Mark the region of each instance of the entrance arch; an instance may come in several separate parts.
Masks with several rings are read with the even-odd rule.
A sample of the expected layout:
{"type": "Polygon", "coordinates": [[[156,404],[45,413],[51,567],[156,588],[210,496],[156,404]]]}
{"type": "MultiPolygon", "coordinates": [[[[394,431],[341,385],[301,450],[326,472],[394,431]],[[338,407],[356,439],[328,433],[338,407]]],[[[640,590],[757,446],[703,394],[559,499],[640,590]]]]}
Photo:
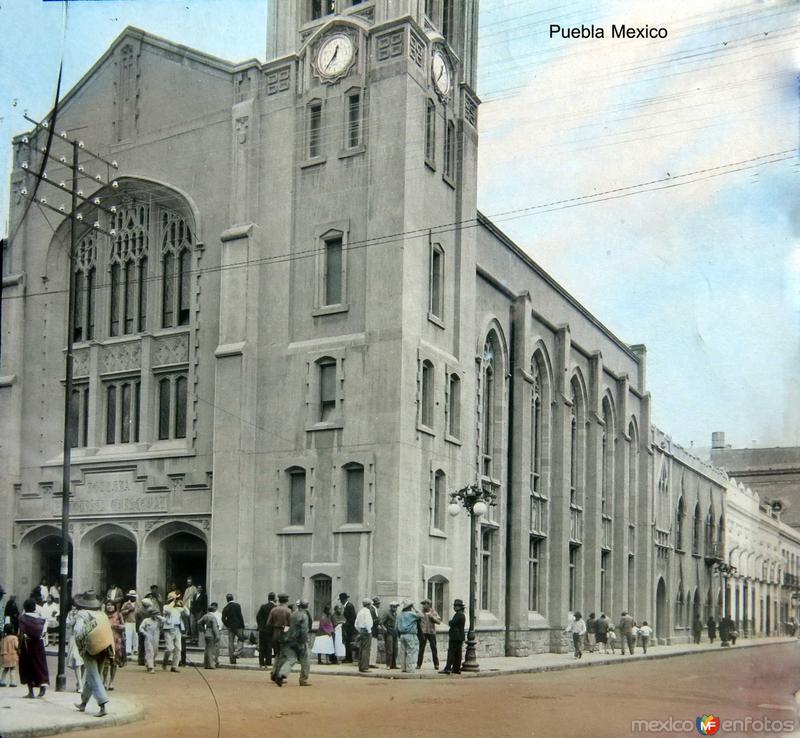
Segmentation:
{"type": "Polygon", "coordinates": [[[656,601],[656,634],[657,642],[661,643],[665,642],[668,636],[667,627],[667,609],[666,586],[663,578],[660,577],[657,584],[656,601]]]}
{"type": "MultiPolygon", "coordinates": [[[[20,542],[18,555],[14,557],[14,562],[16,573],[15,579],[22,585],[21,592],[26,599],[33,588],[41,582],[42,578],[46,579],[48,585],[58,584],[60,580],[60,561],[63,548],[60,529],[53,525],[45,525],[31,531],[24,536],[20,542]]],[[[73,565],[73,548],[71,540],[68,550],[70,571],[73,565]]]]}
{"type": "Polygon", "coordinates": [[[92,587],[102,599],[112,584],[126,591],[136,588],[138,546],[135,534],[127,528],[117,524],[102,524],[89,530],[80,540],[80,554],[81,570],[75,578],[80,590],[92,587]]]}
{"type": "Polygon", "coordinates": [[[187,577],[192,577],[194,584],[206,585],[207,546],[204,540],[198,535],[188,532],[178,532],[163,539],[160,546],[164,564],[164,592],[168,592],[174,582],[182,592],[185,587],[187,577]]]}

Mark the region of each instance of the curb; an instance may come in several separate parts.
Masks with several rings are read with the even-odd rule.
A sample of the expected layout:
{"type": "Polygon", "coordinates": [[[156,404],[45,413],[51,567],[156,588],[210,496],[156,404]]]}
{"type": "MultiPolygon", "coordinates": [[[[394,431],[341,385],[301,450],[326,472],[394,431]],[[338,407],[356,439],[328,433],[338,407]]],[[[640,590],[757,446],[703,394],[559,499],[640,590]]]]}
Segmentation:
{"type": "MultiPolygon", "coordinates": [[[[557,664],[549,664],[503,669],[494,669],[476,672],[462,672],[461,677],[471,679],[559,671],[625,663],[637,663],[653,660],[660,660],[685,656],[698,656],[717,653],[729,653],[733,650],[744,648],[753,648],[783,645],[797,641],[797,639],[789,637],[769,642],[747,643],[741,641],[739,645],[726,648],[706,648],[696,651],[692,650],[669,653],[651,653],[626,657],[621,656],[588,659],[557,664]]],[[[383,669],[366,673],[351,670],[323,671],[314,671],[312,662],[312,676],[342,676],[358,678],[394,680],[431,679],[453,679],[448,675],[439,675],[436,671],[407,673],[383,669]]],[[[216,668],[220,669],[262,671],[261,667],[255,664],[221,664],[216,668]]]]}
{"type": "Polygon", "coordinates": [[[96,728],[108,728],[120,726],[141,720],[145,717],[145,712],[142,707],[128,698],[124,700],[133,708],[125,714],[117,715],[110,713],[102,720],[91,715],[86,717],[83,722],[58,726],[54,725],[30,728],[10,729],[3,729],[0,734],[0,738],[36,738],[40,736],[49,736],[78,731],[90,730],[96,728]]]}

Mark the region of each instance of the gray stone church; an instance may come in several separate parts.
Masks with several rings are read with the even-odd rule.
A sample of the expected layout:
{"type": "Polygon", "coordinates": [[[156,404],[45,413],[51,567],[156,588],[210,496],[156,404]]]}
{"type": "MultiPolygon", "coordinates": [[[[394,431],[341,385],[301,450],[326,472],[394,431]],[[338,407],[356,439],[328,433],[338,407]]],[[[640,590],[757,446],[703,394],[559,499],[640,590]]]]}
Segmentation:
{"type": "MultiPolygon", "coordinates": [[[[267,62],[231,63],[129,27],[62,100],[53,125],[119,165],[112,170],[87,158],[81,213],[86,224],[75,255],[74,386],[71,395],[72,560],[75,588],[166,586],[191,574],[217,600],[234,591],[250,623],[269,589],[309,598],[316,616],[335,595],[430,598],[441,613],[469,592],[469,519],[446,514],[451,491],[476,482],[498,496],[477,530],[479,653],[516,655],[559,648],[568,610],[618,615],[623,608],[652,623],[662,641],[687,640],[690,608],[704,617],[719,606],[721,581],[711,568],[721,557],[724,528],[723,477],[652,426],[644,346],[625,344],[476,209],[479,103],[476,90],[478,0],[280,0],[270,4],[267,62]]],[[[0,418],[0,582],[19,595],[58,573],[67,302],[69,222],[31,208],[4,254],[0,418]]],[[[16,228],[35,183],[30,174],[45,128],[15,138],[10,231],[16,228]]],[[[54,180],[69,174],[54,161],[48,174],[54,180]]],[[[56,136],[55,157],[69,153],[56,136]]]]}

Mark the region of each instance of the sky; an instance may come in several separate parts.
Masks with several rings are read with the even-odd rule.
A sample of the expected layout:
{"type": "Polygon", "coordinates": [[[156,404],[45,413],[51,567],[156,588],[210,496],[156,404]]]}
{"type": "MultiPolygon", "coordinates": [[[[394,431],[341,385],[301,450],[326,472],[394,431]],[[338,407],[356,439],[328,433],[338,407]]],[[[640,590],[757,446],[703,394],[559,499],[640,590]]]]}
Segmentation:
{"type": "MultiPolygon", "coordinates": [[[[712,431],[726,431],[727,442],[737,446],[800,445],[800,200],[798,190],[798,72],[800,68],[800,4],[795,0],[609,0],[587,1],[481,0],[478,92],[480,99],[479,207],[623,341],[647,345],[647,386],[653,397],[653,421],[684,446],[708,447],[712,431]],[[611,38],[612,24],[667,29],[667,38],[611,38]],[[550,37],[550,26],[603,28],[605,38],[550,37]]],[[[232,61],[265,57],[266,0],[78,0],[67,3],[32,0],[0,0],[0,163],[0,225],[6,230],[11,137],[29,128],[22,115],[43,118],[52,103],[59,64],[63,61],[65,94],[128,24],[232,61]]]]}

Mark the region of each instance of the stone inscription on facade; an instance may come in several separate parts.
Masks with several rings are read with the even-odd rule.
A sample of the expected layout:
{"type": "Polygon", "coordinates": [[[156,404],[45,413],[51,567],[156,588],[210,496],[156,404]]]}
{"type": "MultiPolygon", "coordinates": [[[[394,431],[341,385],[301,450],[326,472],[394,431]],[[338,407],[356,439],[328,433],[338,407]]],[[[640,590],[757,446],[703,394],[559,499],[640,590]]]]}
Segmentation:
{"type": "MultiPolygon", "coordinates": [[[[166,494],[153,494],[152,495],[132,497],[96,497],[72,500],[70,504],[72,515],[85,515],[109,513],[139,513],[162,512],[168,511],[168,499],[166,494]]],[[[61,510],[60,502],[54,506],[53,515],[59,515],[61,510]]]]}

